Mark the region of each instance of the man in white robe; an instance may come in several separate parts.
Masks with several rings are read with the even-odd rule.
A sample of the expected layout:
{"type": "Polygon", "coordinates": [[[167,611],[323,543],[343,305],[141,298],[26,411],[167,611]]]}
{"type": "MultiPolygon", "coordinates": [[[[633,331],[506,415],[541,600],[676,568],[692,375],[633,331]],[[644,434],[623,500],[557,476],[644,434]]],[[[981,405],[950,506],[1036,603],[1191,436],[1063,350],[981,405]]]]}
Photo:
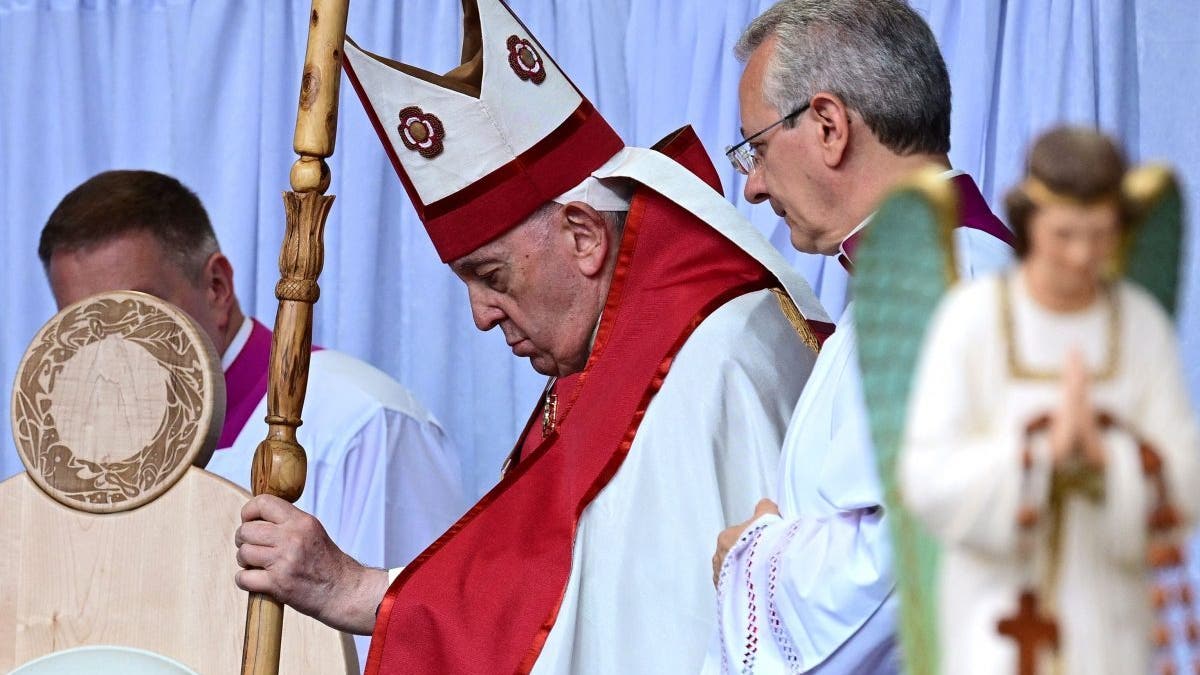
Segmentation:
{"type": "Polygon", "coordinates": [[[373,634],[368,673],[685,673],[699,670],[714,623],[706,558],[711,532],[748,508],[773,483],[786,421],[815,358],[816,330],[805,319],[825,320],[811,292],[773,248],[719,194],[715,171],[692,131],[677,132],[653,150],[626,147],[517,19],[497,0],[466,1],[463,63],[446,77],[395,64],[346,43],[347,70],[443,261],[464,281],[478,328],[499,328],[516,354],[553,379],[512,456],[504,477],[453,529],[403,571],[365,570],[318,540],[319,525],[276,500],[260,498],[248,504],[239,538],[239,585],[271,594],[335,626],[373,634]],[[292,542],[315,542],[296,552],[292,542]]]}
{"type": "MultiPolygon", "coordinates": [[[[68,194],[48,220],[39,249],[57,303],[60,308],[91,295],[114,289],[141,290],[166,299],[186,310],[212,339],[225,368],[226,414],[218,446],[204,468],[249,490],[253,454],[265,434],[267,375],[272,332],[255,319],[243,316],[233,290],[232,267],[219,249],[202,204],[187,188],[171,177],[148,171],[114,171],[97,175],[68,194]]],[[[446,529],[466,508],[458,459],[449,438],[429,412],[401,385],[370,365],[333,350],[317,349],[312,356],[304,421],[296,435],[307,456],[308,476],[297,506],[322,520],[335,541],[357,559],[379,566],[404,565],[446,529]]],[[[359,639],[360,659],[365,663],[367,639],[359,639]]]]}
{"type": "MultiPolygon", "coordinates": [[[[853,273],[854,244],[887,191],[920,167],[940,165],[960,196],[960,226],[954,233],[961,275],[969,277],[1004,264],[1009,259],[1011,235],[990,212],[970,177],[948,168],[950,93],[948,75],[930,29],[919,16],[900,0],[783,0],[754,21],[743,34],[736,51],[747,64],[739,87],[744,142],[728,152],[736,168],[748,175],[744,193],[750,202],[767,201],[788,223],[796,249],[834,256],[853,273]]],[[[831,338],[825,343],[792,418],[783,447],[780,478],[773,501],[763,500],[750,520],[721,532],[713,562],[718,598],[719,627],[704,672],[755,672],[886,673],[898,670],[890,533],[861,391],[851,301],[831,338]]]]}

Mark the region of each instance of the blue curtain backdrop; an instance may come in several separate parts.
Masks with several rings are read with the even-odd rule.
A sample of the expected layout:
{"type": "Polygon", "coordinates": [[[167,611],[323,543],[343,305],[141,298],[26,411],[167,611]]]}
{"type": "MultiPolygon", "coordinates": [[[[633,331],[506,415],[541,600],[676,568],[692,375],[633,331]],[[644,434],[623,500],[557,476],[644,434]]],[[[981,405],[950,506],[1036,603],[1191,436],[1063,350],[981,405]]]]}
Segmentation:
{"type": "MultiPolygon", "coordinates": [[[[286,187],[308,5],[305,0],[0,0],[0,235],[5,262],[0,273],[5,318],[0,327],[0,371],[5,397],[26,343],[55,309],[35,252],[39,230],[61,195],[91,175],[110,168],[151,168],[176,175],[200,194],[234,267],[244,309],[271,324],[275,311],[276,259],[283,226],[280,192],[286,187]]],[[[1200,17],[1192,0],[1135,3],[1118,0],[915,0],[941,42],[954,84],[953,162],[975,175],[993,205],[1020,172],[1024,148],[1037,132],[1060,119],[1096,125],[1120,135],[1134,159],[1166,159],[1182,169],[1191,205],[1200,204],[1200,137],[1190,113],[1200,91],[1200,17]]],[[[331,192],[338,196],[327,229],[327,255],[315,328],[317,343],[357,355],[390,373],[414,391],[443,422],[462,454],[468,488],[480,494],[495,482],[499,465],[535,402],[544,380],[510,354],[499,334],[479,334],[471,322],[464,288],[437,259],[350,88],[344,86],[331,192]]],[[[512,6],[630,144],[649,145],[686,121],[695,125],[721,170],[728,196],[802,268],[836,317],[845,301],[845,276],[839,267],[788,249],[786,231],[768,208],[750,208],[719,149],[738,138],[737,79],[741,70],[730,50],[741,29],[771,2],[764,0],[512,0],[512,6]]],[[[364,47],[434,70],[451,68],[459,51],[460,12],[458,0],[353,0],[348,30],[364,47]]],[[[1191,237],[1181,329],[1192,391],[1200,397],[1200,280],[1193,271],[1198,238],[1191,237]]],[[[0,417],[0,479],[22,469],[10,439],[7,414],[0,417]]]]}

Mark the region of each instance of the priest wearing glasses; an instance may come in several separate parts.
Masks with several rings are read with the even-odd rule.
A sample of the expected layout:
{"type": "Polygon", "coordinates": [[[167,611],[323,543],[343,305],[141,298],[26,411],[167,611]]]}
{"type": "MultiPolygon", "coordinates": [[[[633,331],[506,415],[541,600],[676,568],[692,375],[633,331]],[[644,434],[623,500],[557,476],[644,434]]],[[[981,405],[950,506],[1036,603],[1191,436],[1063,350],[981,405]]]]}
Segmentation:
{"type": "MultiPolygon", "coordinates": [[[[917,169],[940,166],[960,197],[960,225],[954,233],[960,275],[969,278],[1002,265],[1011,257],[1011,234],[989,210],[970,176],[950,168],[950,83],[945,65],[928,25],[902,0],[782,0],[751,23],[737,44],[736,55],[746,63],[739,90],[744,141],[727,150],[733,165],[746,176],[745,197],[753,203],[767,202],[787,224],[796,250],[833,256],[853,274],[855,244],[885,194],[917,169]]],[[[792,417],[783,447],[776,491],[759,502],[751,518],[720,533],[712,563],[718,594],[719,625],[704,672],[892,673],[899,670],[898,642],[894,638],[896,604],[888,518],[875,465],[858,371],[852,300],[820,354],[792,417]]]]}

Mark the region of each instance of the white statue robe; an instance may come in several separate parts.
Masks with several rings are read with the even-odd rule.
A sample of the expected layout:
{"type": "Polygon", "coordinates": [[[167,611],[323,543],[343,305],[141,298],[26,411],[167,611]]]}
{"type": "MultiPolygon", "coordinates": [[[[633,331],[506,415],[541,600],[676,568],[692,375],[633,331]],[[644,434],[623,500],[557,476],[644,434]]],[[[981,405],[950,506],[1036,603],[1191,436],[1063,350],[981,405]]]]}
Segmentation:
{"type": "Polygon", "coordinates": [[[1113,291],[1119,308],[1118,339],[1111,339],[1109,328],[1112,304],[1103,296],[1084,312],[1056,313],[1040,308],[1029,296],[1018,272],[977,281],[952,290],[938,310],[927,338],[910,405],[908,431],[900,468],[904,501],[945,545],[939,582],[941,672],[1008,675],[1016,671],[1016,643],[997,632],[997,621],[1015,613],[1019,593],[1031,577],[1043,609],[1058,615],[1062,673],[1092,675],[1150,673],[1152,616],[1146,563],[1146,517],[1154,495],[1144,476],[1131,435],[1115,430],[1105,433],[1104,501],[1094,502],[1075,492],[1064,501],[1057,583],[1048,583],[1049,535],[1038,529],[1030,555],[1020,555],[1016,512],[1022,500],[1036,499],[1048,524],[1049,450],[1044,438],[1030,446],[1035,459],[1028,481],[1021,467],[1025,428],[1033,418],[1057,409],[1063,395],[1059,380],[1017,378],[1009,364],[1009,346],[1022,366],[1042,372],[1061,372],[1067,353],[1078,347],[1093,374],[1116,357],[1114,376],[1089,383],[1092,406],[1111,414],[1153,444],[1162,457],[1172,498],[1189,521],[1197,510],[1200,439],[1184,385],[1172,324],[1149,295],[1125,282],[1113,291]],[[1008,341],[999,297],[1000,283],[1011,288],[1012,343],[1008,341]]]}
{"type": "MultiPolygon", "coordinates": [[[[711,643],[703,673],[889,673],[898,671],[892,565],[890,535],[861,388],[852,302],[822,349],[790,423],[783,447],[778,488],[773,492],[782,516],[766,515],[753,522],[729,552],[721,570],[718,591],[719,629],[711,643]]],[[[1011,258],[1011,247],[979,229],[957,228],[954,233],[959,274],[968,278],[1004,266],[1011,258]]],[[[737,523],[753,510],[746,510],[726,522],[737,523]]]]}

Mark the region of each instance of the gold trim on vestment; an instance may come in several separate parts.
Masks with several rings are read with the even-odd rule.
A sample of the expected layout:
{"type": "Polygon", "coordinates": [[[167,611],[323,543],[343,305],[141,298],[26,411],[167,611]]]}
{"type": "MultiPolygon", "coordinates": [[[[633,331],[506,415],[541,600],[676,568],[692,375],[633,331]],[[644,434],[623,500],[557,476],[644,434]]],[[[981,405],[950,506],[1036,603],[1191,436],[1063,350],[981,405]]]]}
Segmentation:
{"type": "MultiPolygon", "coordinates": [[[[1063,375],[1061,370],[1040,370],[1027,366],[1019,356],[1015,336],[1015,322],[1011,304],[1009,284],[1017,281],[1016,275],[1020,273],[1020,268],[1012,274],[1003,276],[998,279],[1002,338],[1005,342],[1009,375],[1015,379],[1048,381],[1061,379],[1063,375]]],[[[1108,352],[1099,371],[1089,374],[1092,381],[1105,381],[1114,377],[1119,363],[1121,347],[1121,309],[1116,290],[1112,285],[1105,285],[1101,292],[1109,304],[1108,339],[1108,352]]]]}
{"type": "Polygon", "coordinates": [[[783,314],[804,343],[815,353],[820,353],[820,342],[804,317],[789,295],[782,288],[771,288],[772,292],[775,296],[783,314]]]}

